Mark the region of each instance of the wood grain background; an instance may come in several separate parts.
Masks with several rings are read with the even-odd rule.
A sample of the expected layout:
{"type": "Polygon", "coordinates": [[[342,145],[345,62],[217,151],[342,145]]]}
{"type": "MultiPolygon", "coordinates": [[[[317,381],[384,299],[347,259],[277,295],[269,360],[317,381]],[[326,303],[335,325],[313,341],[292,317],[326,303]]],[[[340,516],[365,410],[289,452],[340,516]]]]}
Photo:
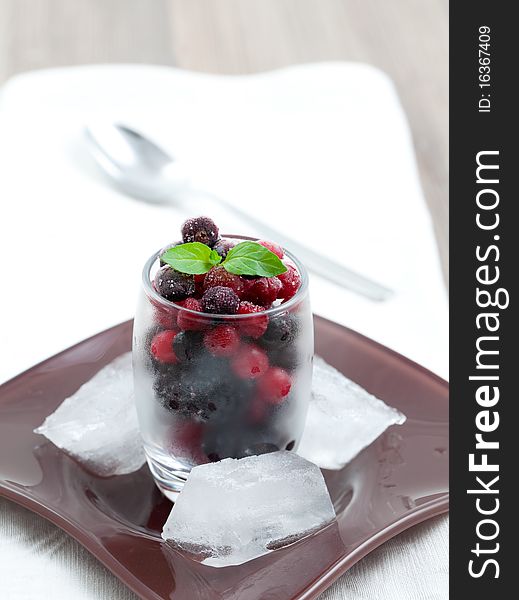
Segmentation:
{"type": "Polygon", "coordinates": [[[368,62],[385,70],[395,82],[411,125],[423,186],[433,219],[445,274],[447,275],[448,231],[448,0],[0,0],[0,84],[10,76],[23,70],[97,62],[137,62],[163,64],[216,73],[246,73],[270,69],[294,63],[327,60],[351,60],[368,62]]]}

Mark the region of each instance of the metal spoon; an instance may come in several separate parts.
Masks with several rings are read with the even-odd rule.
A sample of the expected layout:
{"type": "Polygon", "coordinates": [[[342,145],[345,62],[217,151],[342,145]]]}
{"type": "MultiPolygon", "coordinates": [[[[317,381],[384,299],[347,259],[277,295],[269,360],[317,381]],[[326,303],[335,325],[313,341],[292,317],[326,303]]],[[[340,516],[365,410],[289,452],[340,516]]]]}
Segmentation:
{"type": "MultiPolygon", "coordinates": [[[[189,188],[188,174],[182,170],[182,163],[175,160],[155,143],[135,130],[120,124],[99,122],[86,128],[85,133],[89,149],[100,167],[118,187],[128,194],[149,202],[165,202],[178,201],[189,188]]],[[[214,195],[204,192],[210,200],[221,205],[251,225],[265,238],[274,240],[298,256],[308,269],[336,284],[374,301],[384,301],[393,294],[391,290],[314,251],[306,246],[251,216],[241,209],[214,195]]]]}

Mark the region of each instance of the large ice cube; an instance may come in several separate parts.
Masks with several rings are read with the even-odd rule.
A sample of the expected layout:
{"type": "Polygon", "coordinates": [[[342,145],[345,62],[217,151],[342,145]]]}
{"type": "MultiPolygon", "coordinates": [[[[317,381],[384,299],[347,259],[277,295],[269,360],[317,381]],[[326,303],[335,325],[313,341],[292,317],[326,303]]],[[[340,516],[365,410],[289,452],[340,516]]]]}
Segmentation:
{"type": "Polygon", "coordinates": [[[361,450],[369,445],[391,425],[404,423],[406,418],[402,413],[386,404],[347,378],[317,355],[314,360],[312,395],[303,436],[297,451],[301,456],[323,468],[330,469],[340,469],[353,459],[361,450]]]}
{"type": "Polygon", "coordinates": [[[220,462],[197,466],[191,472],[164,526],[162,537],[181,550],[204,558],[203,563],[219,567],[240,564],[294,541],[321,528],[335,519],[335,513],[322,474],[317,467],[293,453],[283,451],[240,459],[226,459],[220,462]]]}
{"type": "Polygon", "coordinates": [[[34,431],[43,435],[56,445],[100,475],[105,476],[126,474],[138,470],[144,463],[145,459],[141,441],[133,398],[133,386],[131,353],[123,354],[101,370],[75,393],[61,404],[56,411],[47,417],[44,423],[34,431]]]}

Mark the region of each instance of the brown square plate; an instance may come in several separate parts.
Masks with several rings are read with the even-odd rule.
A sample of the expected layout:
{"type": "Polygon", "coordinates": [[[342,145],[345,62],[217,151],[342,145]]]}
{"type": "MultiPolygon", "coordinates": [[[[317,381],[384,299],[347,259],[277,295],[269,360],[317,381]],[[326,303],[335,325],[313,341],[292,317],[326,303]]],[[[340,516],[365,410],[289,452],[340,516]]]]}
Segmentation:
{"type": "Polygon", "coordinates": [[[146,466],[132,474],[107,478],[95,476],[33,431],[56,407],[106,364],[131,347],[132,322],[127,322],[94,336],[28,370],[0,387],[0,494],[40,514],[71,534],[128,586],[144,599],[203,600],[312,600],[357,561],[389,538],[417,523],[448,510],[448,383],[408,360],[357,333],[329,321],[315,317],[316,353],[363,387],[407,415],[406,424],[389,429],[342,470],[324,472],[337,515],[337,522],[312,536],[240,566],[217,569],[199,564],[177,553],[162,541],[159,535],[172,504],[157,491],[146,466]]]}

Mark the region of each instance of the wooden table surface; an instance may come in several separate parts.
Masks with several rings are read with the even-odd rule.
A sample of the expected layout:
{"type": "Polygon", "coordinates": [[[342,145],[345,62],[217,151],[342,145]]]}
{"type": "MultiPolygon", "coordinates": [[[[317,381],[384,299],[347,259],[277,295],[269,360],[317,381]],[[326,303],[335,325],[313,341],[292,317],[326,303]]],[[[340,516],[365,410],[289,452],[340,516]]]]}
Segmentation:
{"type": "Polygon", "coordinates": [[[423,186],[433,219],[445,274],[447,275],[448,231],[448,0],[66,0],[0,0],[0,84],[11,75],[25,70],[67,65],[102,62],[137,62],[173,65],[189,69],[218,73],[245,73],[266,70],[294,63],[328,60],[346,60],[363,61],[382,68],[395,82],[410,122],[423,186]]]}

